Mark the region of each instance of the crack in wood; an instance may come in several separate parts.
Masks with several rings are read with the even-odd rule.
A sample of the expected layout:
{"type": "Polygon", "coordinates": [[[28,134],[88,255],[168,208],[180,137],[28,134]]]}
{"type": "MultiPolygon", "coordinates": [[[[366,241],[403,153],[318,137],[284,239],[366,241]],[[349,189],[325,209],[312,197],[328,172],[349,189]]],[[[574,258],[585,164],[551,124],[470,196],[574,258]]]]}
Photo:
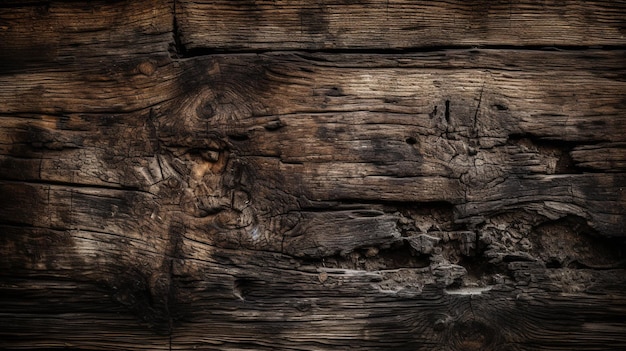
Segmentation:
{"type": "Polygon", "coordinates": [[[177,7],[177,0],[172,0],[172,36],[173,42],[170,46],[170,56],[174,59],[178,59],[185,58],[188,53],[186,48],[181,39],[182,34],[178,24],[177,7]]]}
{"type": "Polygon", "coordinates": [[[239,48],[231,47],[227,48],[213,47],[199,47],[185,48],[183,55],[176,56],[177,59],[182,59],[198,57],[219,55],[222,56],[234,56],[254,54],[265,54],[269,52],[275,53],[332,54],[342,55],[347,54],[399,55],[403,54],[432,53],[462,50],[472,53],[476,53],[488,50],[513,51],[544,52],[570,52],[621,51],[626,50],[626,45],[578,46],[574,45],[552,46],[528,45],[448,45],[440,46],[434,45],[432,46],[397,48],[380,48],[376,47],[366,48],[321,48],[311,49],[304,47],[279,49],[281,48],[265,49],[255,49],[244,47],[239,48]]]}

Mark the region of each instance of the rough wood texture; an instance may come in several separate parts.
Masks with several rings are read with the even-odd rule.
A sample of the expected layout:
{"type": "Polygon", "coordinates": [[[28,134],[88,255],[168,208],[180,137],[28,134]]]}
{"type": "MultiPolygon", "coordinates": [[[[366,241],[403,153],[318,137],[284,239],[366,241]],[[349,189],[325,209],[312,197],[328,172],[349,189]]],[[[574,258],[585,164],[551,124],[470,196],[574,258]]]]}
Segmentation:
{"type": "Polygon", "coordinates": [[[623,20],[626,4],[622,1],[517,1],[483,1],[339,0],[270,0],[234,1],[176,0],[176,15],[182,43],[188,50],[217,49],[233,50],[336,49],[400,49],[445,46],[570,46],[623,45],[626,28],[623,20]]]}
{"type": "Polygon", "coordinates": [[[260,2],[52,2],[34,3],[4,2],[0,9],[0,348],[22,349],[217,350],[538,350],[613,350],[626,348],[626,191],[626,53],[623,39],[625,4],[618,2],[523,3],[445,2],[260,2]]]}

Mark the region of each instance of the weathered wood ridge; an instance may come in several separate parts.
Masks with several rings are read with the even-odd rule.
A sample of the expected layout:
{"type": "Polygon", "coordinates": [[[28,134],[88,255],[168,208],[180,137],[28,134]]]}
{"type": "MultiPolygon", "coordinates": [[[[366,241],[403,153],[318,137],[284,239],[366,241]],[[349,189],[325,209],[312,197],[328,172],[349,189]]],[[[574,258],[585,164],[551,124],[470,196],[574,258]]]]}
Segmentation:
{"type": "Polygon", "coordinates": [[[0,348],[34,349],[205,350],[614,350],[626,348],[626,9],[625,1],[333,1],[332,0],[109,1],[0,2],[0,348]]]}

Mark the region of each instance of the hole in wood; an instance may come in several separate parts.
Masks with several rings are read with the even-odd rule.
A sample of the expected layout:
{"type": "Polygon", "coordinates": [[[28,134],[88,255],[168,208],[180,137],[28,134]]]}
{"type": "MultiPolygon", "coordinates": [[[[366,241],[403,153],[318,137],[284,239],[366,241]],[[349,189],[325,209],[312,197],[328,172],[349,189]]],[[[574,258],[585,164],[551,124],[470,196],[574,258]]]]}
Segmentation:
{"type": "Polygon", "coordinates": [[[533,254],[545,263],[547,268],[598,269],[614,269],[623,267],[626,263],[626,244],[623,238],[609,238],[601,236],[590,227],[584,218],[570,215],[557,220],[544,222],[533,229],[530,237],[533,247],[533,254]]]}
{"type": "Polygon", "coordinates": [[[415,145],[417,143],[417,139],[413,137],[407,137],[405,140],[406,143],[410,145],[415,145]]]}
{"type": "Polygon", "coordinates": [[[334,268],[364,270],[398,269],[401,268],[422,268],[430,266],[430,260],[428,255],[422,255],[418,254],[411,248],[409,244],[403,240],[384,248],[377,246],[362,247],[350,253],[333,255],[314,260],[305,260],[304,263],[327,268],[334,268]]]}
{"type": "Polygon", "coordinates": [[[264,128],[268,131],[275,131],[283,127],[283,125],[281,121],[279,120],[274,120],[276,121],[271,121],[264,126],[264,128]]]}
{"type": "Polygon", "coordinates": [[[233,295],[237,298],[243,301],[245,301],[249,295],[251,291],[253,285],[253,281],[250,280],[245,278],[235,279],[233,286],[233,295]]]}
{"type": "Polygon", "coordinates": [[[327,96],[337,97],[341,96],[345,96],[345,94],[343,92],[342,88],[338,87],[333,87],[329,89],[328,90],[326,93],[327,96]]]}
{"type": "Polygon", "coordinates": [[[231,140],[239,142],[249,140],[249,136],[244,134],[232,134],[227,137],[231,140]]]}
{"type": "Polygon", "coordinates": [[[550,269],[558,268],[562,268],[562,265],[560,261],[559,263],[559,260],[555,258],[550,258],[546,263],[546,268],[552,268],[550,269]]]}

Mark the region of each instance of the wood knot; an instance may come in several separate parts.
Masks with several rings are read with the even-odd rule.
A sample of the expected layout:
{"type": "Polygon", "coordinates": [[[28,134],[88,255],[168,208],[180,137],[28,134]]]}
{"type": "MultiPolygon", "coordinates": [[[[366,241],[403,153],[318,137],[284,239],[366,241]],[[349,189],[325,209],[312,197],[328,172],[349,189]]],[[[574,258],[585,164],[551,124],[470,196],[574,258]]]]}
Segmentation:
{"type": "Polygon", "coordinates": [[[146,76],[152,76],[156,70],[156,65],[154,61],[148,60],[149,61],[144,61],[140,63],[137,67],[137,71],[142,74],[146,76]]]}
{"type": "Polygon", "coordinates": [[[212,101],[204,101],[206,102],[201,103],[197,106],[196,111],[197,116],[203,119],[209,119],[215,116],[215,112],[212,101]]]}

